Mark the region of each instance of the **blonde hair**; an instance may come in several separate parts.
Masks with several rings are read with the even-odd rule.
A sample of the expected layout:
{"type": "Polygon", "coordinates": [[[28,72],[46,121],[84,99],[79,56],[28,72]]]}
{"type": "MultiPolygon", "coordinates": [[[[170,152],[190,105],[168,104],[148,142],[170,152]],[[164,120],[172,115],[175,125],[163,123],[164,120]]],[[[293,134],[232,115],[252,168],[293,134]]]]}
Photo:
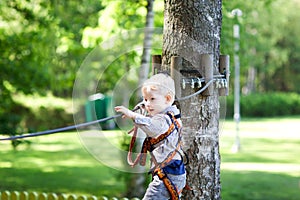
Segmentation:
{"type": "Polygon", "coordinates": [[[145,81],[142,87],[142,92],[147,93],[151,91],[157,91],[161,93],[159,94],[166,95],[170,95],[172,98],[172,102],[174,101],[175,97],[175,86],[174,81],[169,75],[161,73],[160,73],[150,77],[150,78],[145,81]]]}

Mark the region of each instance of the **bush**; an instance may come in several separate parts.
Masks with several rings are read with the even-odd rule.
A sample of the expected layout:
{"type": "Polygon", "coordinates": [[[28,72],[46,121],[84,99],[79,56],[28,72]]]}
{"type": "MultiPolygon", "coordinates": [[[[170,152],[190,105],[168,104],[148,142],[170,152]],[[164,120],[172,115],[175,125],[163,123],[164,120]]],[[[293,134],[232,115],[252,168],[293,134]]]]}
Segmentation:
{"type": "MultiPolygon", "coordinates": [[[[268,117],[281,116],[300,115],[300,95],[295,93],[267,93],[265,94],[253,94],[245,96],[241,96],[240,101],[240,111],[242,117],[268,117]]],[[[233,117],[234,111],[234,96],[228,96],[226,101],[227,105],[226,116],[227,118],[233,117]]]]}
{"type": "MultiPolygon", "coordinates": [[[[0,134],[10,136],[20,135],[31,132],[42,131],[49,129],[59,128],[73,124],[73,115],[67,111],[68,107],[60,105],[55,105],[55,101],[50,101],[54,98],[45,97],[44,99],[48,100],[49,98],[49,103],[45,102],[42,104],[38,103],[40,98],[34,97],[26,97],[18,96],[18,101],[13,100],[10,95],[6,95],[4,99],[0,104],[0,134]]],[[[12,141],[12,146],[15,148],[24,141],[27,144],[26,140],[19,140],[17,141],[12,141]]],[[[58,101],[57,99],[54,100],[58,101]]]]}
{"type": "Polygon", "coordinates": [[[39,131],[43,131],[48,129],[52,129],[59,128],[66,126],[73,125],[74,121],[73,120],[73,115],[69,113],[66,112],[65,109],[61,108],[47,108],[43,106],[37,110],[27,114],[24,118],[24,123],[25,127],[29,129],[31,133],[32,132],[39,131]]]}

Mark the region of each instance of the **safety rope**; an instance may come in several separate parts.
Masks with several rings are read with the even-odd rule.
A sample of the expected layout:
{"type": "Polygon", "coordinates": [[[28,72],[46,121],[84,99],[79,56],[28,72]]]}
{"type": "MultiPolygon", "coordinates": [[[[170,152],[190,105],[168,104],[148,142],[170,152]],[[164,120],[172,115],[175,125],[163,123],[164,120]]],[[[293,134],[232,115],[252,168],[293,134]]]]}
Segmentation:
{"type": "MultiPolygon", "coordinates": [[[[26,138],[52,134],[66,131],[88,126],[102,122],[108,121],[122,116],[122,114],[118,114],[113,116],[112,116],[89,122],[69,126],[55,129],[37,132],[33,133],[29,133],[25,134],[12,136],[4,138],[0,138],[0,141],[3,141],[21,139],[26,138]]],[[[176,100],[178,101],[182,101],[188,99],[197,95],[203,92],[209,85],[213,83],[214,79],[212,79],[202,88],[198,91],[192,94],[181,98],[177,98],[176,100]]],[[[141,108],[138,107],[134,109],[131,111],[135,111],[141,108]]]]}
{"type": "Polygon", "coordinates": [[[121,115],[123,114],[119,114],[114,116],[104,118],[97,120],[80,124],[64,127],[50,130],[42,131],[34,133],[30,133],[26,134],[13,136],[5,138],[0,138],[0,141],[11,140],[21,139],[30,137],[34,137],[44,135],[48,135],[60,132],[71,130],[83,127],[92,125],[98,123],[103,122],[123,116],[121,115]]]}

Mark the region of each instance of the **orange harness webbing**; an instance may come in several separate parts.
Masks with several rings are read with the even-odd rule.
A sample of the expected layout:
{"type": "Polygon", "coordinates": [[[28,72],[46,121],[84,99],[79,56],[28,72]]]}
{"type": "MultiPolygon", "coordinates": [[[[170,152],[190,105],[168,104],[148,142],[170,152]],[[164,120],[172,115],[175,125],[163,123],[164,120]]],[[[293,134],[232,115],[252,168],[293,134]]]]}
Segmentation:
{"type": "Polygon", "coordinates": [[[176,187],[169,178],[165,172],[164,174],[164,172],[161,168],[157,168],[154,173],[154,174],[158,175],[159,179],[162,180],[169,193],[171,197],[171,200],[179,200],[179,194],[180,194],[177,189],[176,187]]]}
{"type": "Polygon", "coordinates": [[[134,146],[134,144],[136,140],[137,131],[137,127],[136,126],[128,133],[134,132],[130,143],[129,150],[127,158],[128,164],[132,166],[133,167],[138,163],[143,166],[145,165],[147,155],[147,151],[149,151],[153,162],[154,162],[155,166],[153,173],[153,175],[158,175],[158,176],[163,182],[167,189],[170,194],[172,200],[178,200],[180,192],[179,193],[176,187],[168,177],[167,174],[161,169],[163,168],[172,160],[175,155],[179,150],[181,146],[181,141],[180,130],[179,133],[178,143],[176,148],[177,149],[170,153],[164,161],[160,163],[157,162],[152,152],[155,147],[153,146],[155,145],[162,141],[170,135],[174,130],[174,129],[178,129],[179,131],[180,125],[172,112],[171,112],[166,113],[170,116],[172,123],[166,132],[162,134],[158,137],[156,138],[152,138],[148,137],[144,140],[141,151],[138,155],[134,161],[132,161],[132,150],[134,146]]]}

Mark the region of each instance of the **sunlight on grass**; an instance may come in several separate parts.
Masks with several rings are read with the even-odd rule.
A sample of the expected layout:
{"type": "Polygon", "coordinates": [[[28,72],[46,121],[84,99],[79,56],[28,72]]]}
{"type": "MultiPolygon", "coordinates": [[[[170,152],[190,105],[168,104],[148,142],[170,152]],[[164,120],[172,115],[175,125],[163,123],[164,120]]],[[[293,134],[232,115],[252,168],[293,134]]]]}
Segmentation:
{"type": "Polygon", "coordinates": [[[235,199],[252,200],[295,200],[299,198],[300,184],[300,159],[299,155],[300,149],[300,117],[293,117],[293,118],[259,119],[252,119],[245,121],[242,120],[239,125],[240,130],[239,133],[241,148],[239,152],[235,153],[230,152],[235,141],[236,133],[236,124],[232,121],[227,121],[223,124],[223,128],[220,132],[221,173],[222,193],[222,199],[229,200],[235,199]]]}
{"type": "Polygon", "coordinates": [[[103,164],[117,170],[124,171],[130,171],[134,170],[127,165],[127,150],[122,150],[120,142],[123,137],[125,133],[122,131],[117,130],[115,131],[107,131],[91,130],[88,131],[80,131],[79,136],[82,144],[85,148],[90,154],[92,156],[97,160],[103,164]]]}
{"type": "Polygon", "coordinates": [[[1,162],[0,160],[0,164],[1,168],[8,168],[12,167],[12,163],[10,162],[1,162]]]}
{"type": "Polygon", "coordinates": [[[58,108],[62,108],[66,110],[69,113],[74,113],[72,101],[71,99],[65,99],[56,97],[52,94],[50,92],[45,95],[46,96],[41,96],[37,94],[27,95],[25,95],[21,93],[17,93],[13,96],[14,100],[15,101],[25,106],[34,110],[38,109],[41,107],[50,108],[54,108],[54,107],[58,108]],[[33,101],[34,103],[34,104],[32,103],[33,101]]]}
{"type": "MultiPolygon", "coordinates": [[[[289,139],[300,138],[300,117],[296,118],[277,118],[271,119],[273,118],[261,119],[254,119],[243,121],[243,118],[239,124],[240,132],[240,136],[250,138],[248,137],[261,138],[278,138],[278,139],[282,138],[289,139]]],[[[223,134],[234,137],[236,133],[236,123],[232,120],[227,120],[222,124],[222,128],[220,132],[221,137],[223,134]]]]}
{"type": "Polygon", "coordinates": [[[225,123],[224,128],[220,135],[220,151],[222,156],[221,161],[221,169],[224,173],[228,173],[229,171],[236,172],[260,172],[281,174],[285,174],[296,178],[300,176],[300,159],[299,155],[300,149],[300,124],[300,118],[291,118],[293,119],[267,120],[262,120],[242,122],[240,124],[240,131],[239,133],[241,148],[238,153],[232,153],[231,149],[235,141],[236,132],[235,129],[235,123],[231,121],[225,123]]]}
{"type": "Polygon", "coordinates": [[[9,190],[50,192],[84,194],[88,194],[112,196],[120,196],[125,186],[123,181],[117,181],[120,172],[114,170],[110,168],[106,167],[96,160],[84,149],[76,132],[67,132],[63,133],[59,133],[55,135],[51,135],[27,139],[32,142],[28,148],[18,147],[18,151],[13,151],[9,142],[1,143],[0,176],[0,187],[9,190]]]}
{"type": "Polygon", "coordinates": [[[285,174],[279,173],[271,173],[255,171],[229,171],[225,170],[221,172],[222,192],[222,199],[227,200],[290,200],[299,200],[299,177],[292,177],[285,174]]]}
{"type": "Polygon", "coordinates": [[[262,163],[242,162],[244,163],[238,162],[226,162],[221,164],[221,169],[223,170],[236,171],[256,171],[260,172],[277,173],[283,173],[296,177],[300,177],[300,164],[292,164],[272,163],[273,164],[266,163],[262,163]]]}
{"type": "MultiPolygon", "coordinates": [[[[0,187],[9,190],[22,190],[48,192],[58,192],[114,196],[121,196],[125,189],[125,183],[119,180],[122,172],[105,166],[101,160],[97,159],[84,147],[81,133],[85,134],[87,141],[92,141],[92,149],[99,155],[104,155],[107,160],[115,165],[123,165],[119,154],[113,153],[106,147],[120,149],[120,139],[128,133],[119,130],[103,131],[88,130],[79,132],[67,132],[27,139],[31,141],[31,145],[20,145],[15,152],[11,146],[9,141],[1,141],[0,178],[0,187]]],[[[300,149],[300,137],[299,132],[300,118],[293,118],[289,120],[251,120],[240,123],[241,150],[237,153],[232,153],[231,149],[235,139],[235,123],[231,121],[225,121],[220,134],[221,172],[222,194],[224,200],[235,200],[246,199],[259,200],[292,200],[300,191],[300,159],[299,155],[300,149]],[[280,192],[278,188],[283,189],[284,193],[280,192]]]]}

